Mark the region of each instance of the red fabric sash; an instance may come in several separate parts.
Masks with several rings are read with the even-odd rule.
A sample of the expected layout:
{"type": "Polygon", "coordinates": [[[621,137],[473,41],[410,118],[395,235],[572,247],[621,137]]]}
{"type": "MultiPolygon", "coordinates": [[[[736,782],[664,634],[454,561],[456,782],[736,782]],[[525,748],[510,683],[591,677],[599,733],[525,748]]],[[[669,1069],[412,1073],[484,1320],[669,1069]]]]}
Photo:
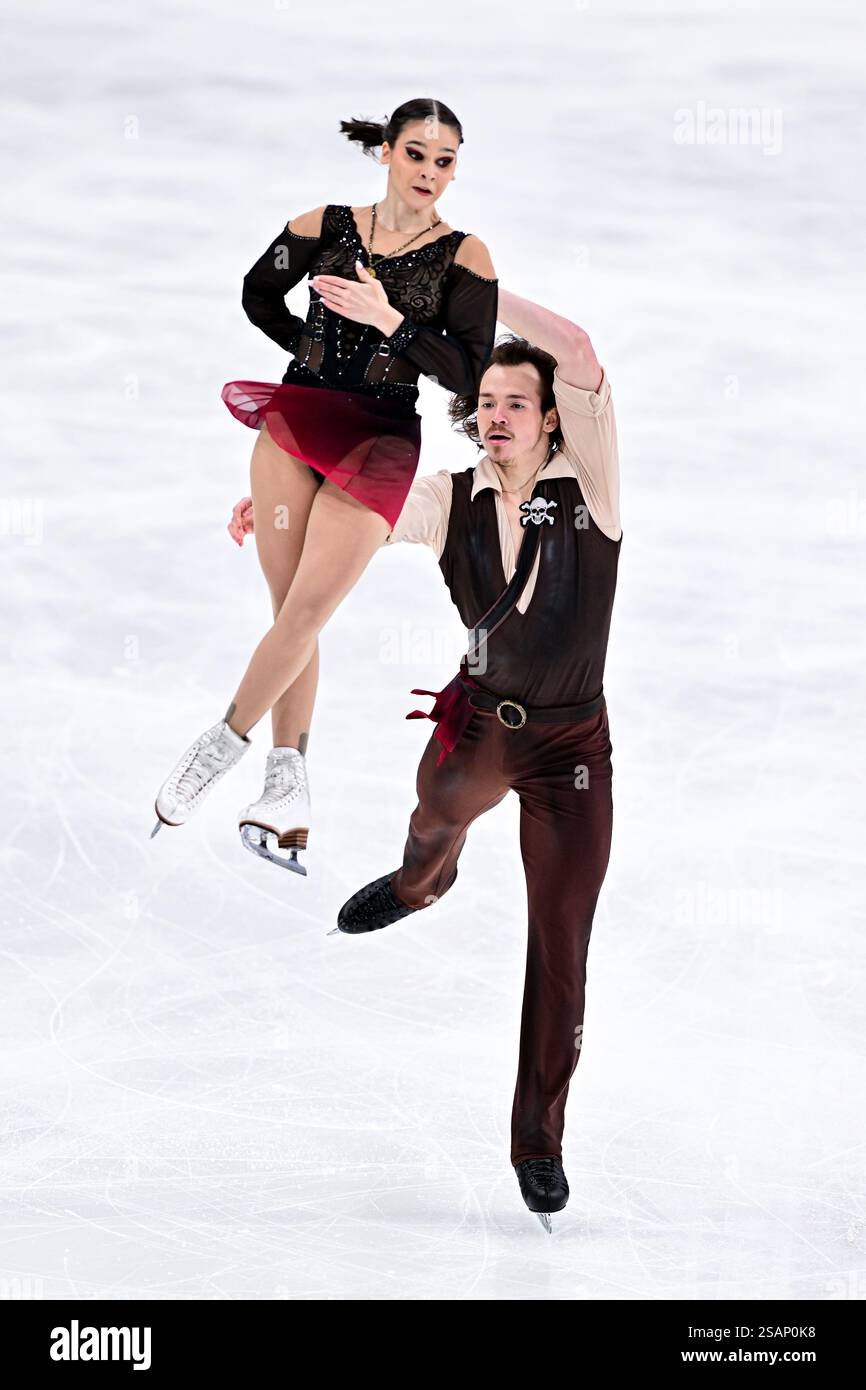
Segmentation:
{"type": "Polygon", "coordinates": [[[421,689],[413,689],[411,693],[434,696],[434,705],[429,713],[419,710],[415,710],[406,715],[406,719],[429,718],[437,724],[433,735],[444,746],[437,761],[437,766],[441,765],[448,752],[453,751],[475,711],[469,700],[465,685],[480,689],[477,682],[461,670],[443,689],[437,692],[421,689]]]}

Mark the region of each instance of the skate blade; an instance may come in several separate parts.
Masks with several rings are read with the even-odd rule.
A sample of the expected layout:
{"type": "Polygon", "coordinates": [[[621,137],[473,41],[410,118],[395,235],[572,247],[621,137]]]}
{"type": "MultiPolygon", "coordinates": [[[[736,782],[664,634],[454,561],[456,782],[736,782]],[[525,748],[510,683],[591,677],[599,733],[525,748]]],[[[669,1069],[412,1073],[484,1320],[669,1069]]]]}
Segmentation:
{"type": "Polygon", "coordinates": [[[535,1213],[544,1229],[548,1234],[552,1234],[552,1223],[550,1215],[551,1214],[538,1212],[535,1213]]]}
{"type": "Polygon", "coordinates": [[[163,825],[172,825],[176,827],[182,823],[174,823],[167,820],[161,815],[157,807],[156,803],[154,803],[154,807],[157,817],[157,821],[150,835],[151,840],[156,835],[163,825]]]}
{"type": "Polygon", "coordinates": [[[252,852],[283,868],[288,869],[303,876],[307,876],[307,869],[298,859],[298,848],[288,849],[288,857],[278,854],[279,842],[275,832],[253,824],[246,824],[239,828],[243,845],[252,852]]]}

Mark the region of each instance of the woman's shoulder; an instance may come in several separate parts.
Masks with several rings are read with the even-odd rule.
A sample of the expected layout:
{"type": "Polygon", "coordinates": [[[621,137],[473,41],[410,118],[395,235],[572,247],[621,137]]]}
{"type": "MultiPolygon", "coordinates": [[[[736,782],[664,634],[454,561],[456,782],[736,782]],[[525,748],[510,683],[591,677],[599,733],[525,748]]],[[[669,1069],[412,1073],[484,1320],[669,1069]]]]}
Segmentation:
{"type": "Polygon", "coordinates": [[[333,205],[323,205],[293,217],[286,223],[286,230],[294,235],[311,239],[319,239],[322,233],[323,224],[333,205]]]}
{"type": "Polygon", "coordinates": [[[495,282],[497,278],[496,273],[488,247],[477,235],[470,233],[464,233],[454,257],[454,264],[472,273],[480,278],[495,282]]]}

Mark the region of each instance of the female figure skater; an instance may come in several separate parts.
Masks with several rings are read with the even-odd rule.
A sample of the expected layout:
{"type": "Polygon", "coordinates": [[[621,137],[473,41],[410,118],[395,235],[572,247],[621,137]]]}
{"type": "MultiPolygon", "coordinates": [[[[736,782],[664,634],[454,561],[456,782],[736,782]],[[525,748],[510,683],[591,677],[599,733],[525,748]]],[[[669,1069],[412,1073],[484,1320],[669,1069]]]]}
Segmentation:
{"type": "Polygon", "coordinates": [[[223,718],[191,743],[155,798],[157,825],[182,825],[250,747],[249,730],[271,709],[274,747],[268,754],[263,795],[239,813],[241,836],[248,849],[304,874],[296,854],[308,845],[309,797],[305,757],[318,674],[318,633],[360,577],[402,510],[416,471],[420,448],[417,378],[424,372],[451,393],[473,391],[495,336],[498,282],[485,243],[442,222],[435,205],[454,177],[463,128],[449,107],[426,97],[402,104],[386,122],[342,121],[340,130],[369,154],[379,145],[388,176],[385,197],[367,208],[328,204],[291,220],[244,278],[243,307],[251,321],[294,357],[279,384],[235,380],[224,385],[222,398],[234,416],[259,432],[250,463],[257,551],[271,595],[275,623],[260,641],[223,718]],[[290,313],[284,295],[309,272],[310,305],[305,321],[290,313]]]}

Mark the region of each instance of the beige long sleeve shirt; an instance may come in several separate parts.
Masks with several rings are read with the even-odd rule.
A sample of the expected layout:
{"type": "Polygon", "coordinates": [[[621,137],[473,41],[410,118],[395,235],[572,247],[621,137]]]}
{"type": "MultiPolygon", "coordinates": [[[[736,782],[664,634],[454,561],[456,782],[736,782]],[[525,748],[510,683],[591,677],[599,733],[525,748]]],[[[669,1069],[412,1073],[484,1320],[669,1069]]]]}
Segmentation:
{"type": "MultiPolygon", "coordinates": [[[[576,476],[591,518],[613,542],[622,535],[619,508],[619,467],[616,423],[609,381],[604,370],[598,392],[580,388],[560,378],[558,368],[554,374],[554,395],[565,442],[538,475],[539,479],[576,476]]],[[[452,494],[452,474],[447,469],[415,479],[396,525],[384,543],[406,542],[428,544],[440,559],[446,541],[452,494]]],[[[486,454],[479,458],[471,492],[472,500],[487,486],[494,490],[502,564],[506,581],[510,581],[516,569],[514,544],[502,497],[501,480],[486,454]]],[[[534,592],[540,560],[540,550],[516,608],[525,613],[534,592]]]]}

